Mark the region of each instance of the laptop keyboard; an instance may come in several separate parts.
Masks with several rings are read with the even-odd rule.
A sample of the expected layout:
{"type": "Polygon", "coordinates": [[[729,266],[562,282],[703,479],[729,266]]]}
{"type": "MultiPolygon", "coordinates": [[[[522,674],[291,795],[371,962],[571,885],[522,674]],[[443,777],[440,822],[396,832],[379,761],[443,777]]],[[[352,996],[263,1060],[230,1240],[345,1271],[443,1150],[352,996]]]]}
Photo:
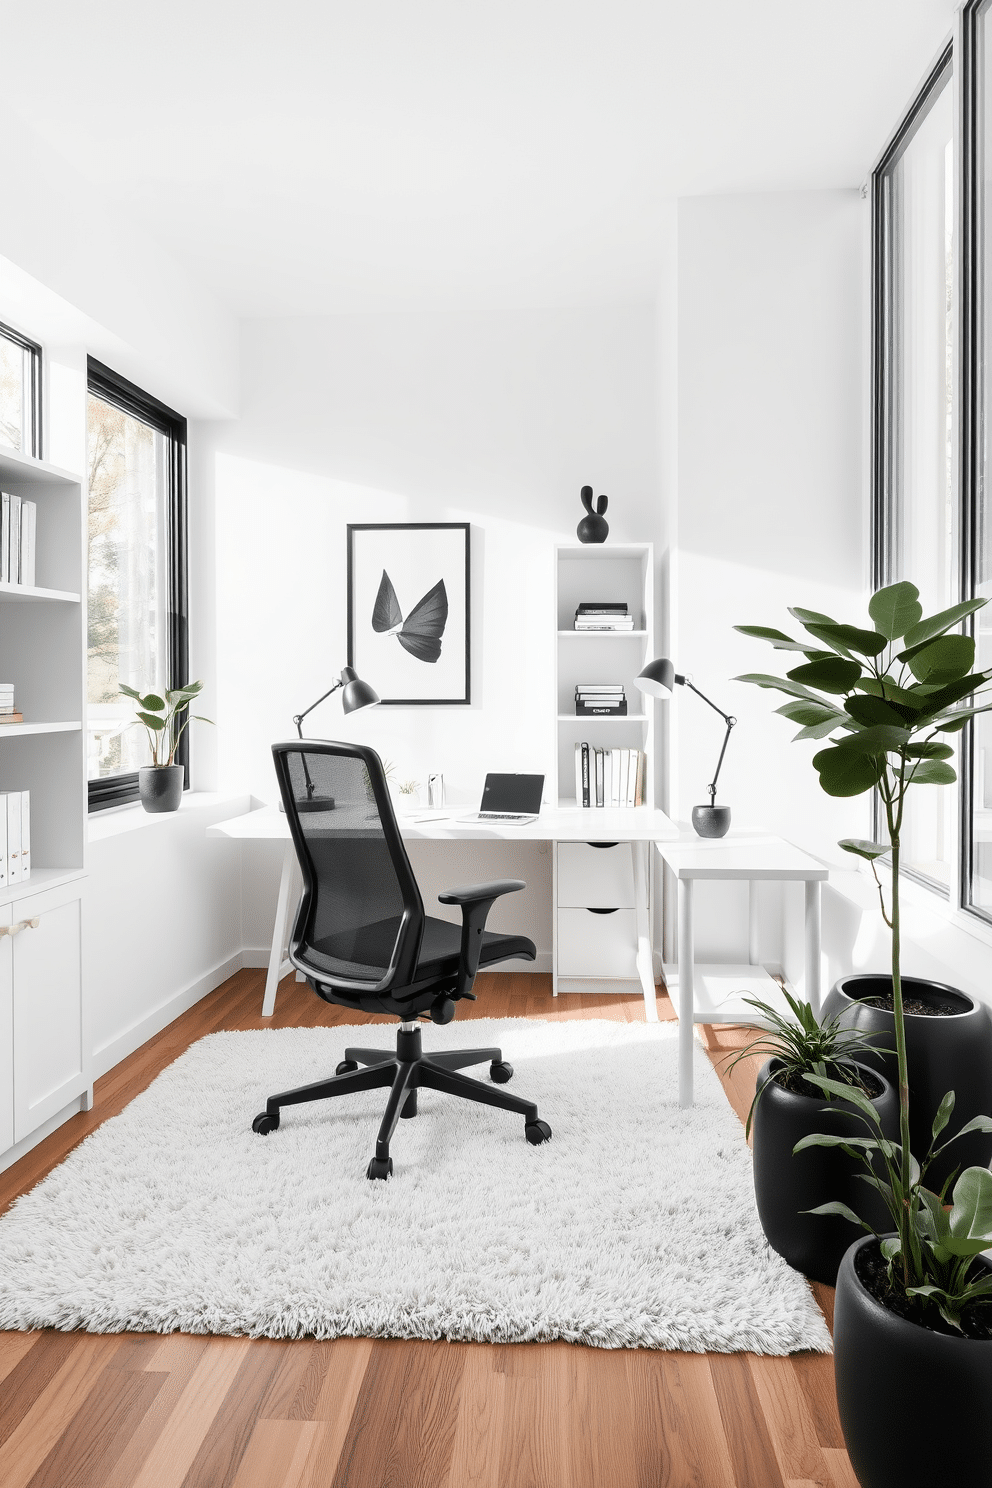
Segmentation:
{"type": "Polygon", "coordinates": [[[480,811],[479,817],[488,820],[517,820],[526,813],[480,811]]]}

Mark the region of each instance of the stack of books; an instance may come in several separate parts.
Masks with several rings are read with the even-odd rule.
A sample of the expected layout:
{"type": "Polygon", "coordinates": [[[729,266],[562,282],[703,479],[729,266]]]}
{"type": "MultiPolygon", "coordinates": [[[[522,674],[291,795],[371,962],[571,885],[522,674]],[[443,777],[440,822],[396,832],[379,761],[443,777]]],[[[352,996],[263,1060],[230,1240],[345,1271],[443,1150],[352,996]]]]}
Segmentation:
{"type": "Polygon", "coordinates": [[[574,629],[578,631],[632,631],[634,627],[633,617],[629,614],[627,602],[588,602],[578,604],[575,614],[574,629]]]}
{"type": "Polygon", "coordinates": [[[585,742],[575,744],[575,783],[577,803],[584,807],[597,807],[632,808],[644,804],[646,757],[643,750],[633,749],[601,748],[585,742]]]}
{"type": "Polygon", "coordinates": [[[23,715],[15,710],[14,695],[14,683],[0,683],[0,724],[19,723],[23,721],[23,715]]]}
{"type": "Polygon", "coordinates": [[[618,684],[578,684],[575,689],[575,712],[577,716],[624,716],[628,713],[624,685],[618,684]]]}
{"type": "Polygon", "coordinates": [[[12,494],[0,493],[0,583],[5,583],[35,586],[36,503],[12,494]]]}
{"type": "Polygon", "coordinates": [[[9,791],[0,794],[0,887],[14,883],[22,882],[30,877],[31,863],[30,838],[30,791],[9,791]]]}

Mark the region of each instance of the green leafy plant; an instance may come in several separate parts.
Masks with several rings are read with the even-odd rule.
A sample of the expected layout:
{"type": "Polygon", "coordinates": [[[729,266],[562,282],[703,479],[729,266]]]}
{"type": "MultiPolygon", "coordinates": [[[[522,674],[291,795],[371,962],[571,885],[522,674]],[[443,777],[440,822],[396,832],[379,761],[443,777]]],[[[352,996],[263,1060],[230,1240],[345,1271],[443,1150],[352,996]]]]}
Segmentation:
{"type": "Polygon", "coordinates": [[[188,713],[189,706],[202,690],[204,683],[196,681],[178,689],[166,691],[164,697],[151,692],[143,695],[134,689],[122,684],[119,691],[139,704],[135,724],[141,724],[146,730],[152,755],[152,764],[156,767],[173,764],[178,743],[189,722],[194,720],[212,723],[212,720],[188,713]]]}
{"type": "MultiPolygon", "coordinates": [[[[782,678],[760,672],[736,679],[786,693],[789,700],[776,711],[802,726],[794,738],[829,740],[812,758],[823,790],[833,797],[853,797],[876,788],[884,810],[887,842],[845,838],[839,845],[872,865],[884,920],[891,932],[892,991],[899,1089],[900,1141],[893,1144],[882,1137],[872,1105],[858,1093],[819,1073],[808,1077],[829,1095],[845,1094],[874,1128],[875,1135],[846,1142],[852,1153],[858,1145],[870,1168],[863,1177],[884,1195],[897,1235],[884,1243],[893,1283],[897,1277],[907,1297],[936,1302],[949,1322],[959,1315],[963,1287],[985,1283],[966,1283],[944,1254],[966,1261],[992,1244],[992,1175],[968,1168],[955,1183],[950,1211],[957,1233],[942,1228],[943,1197],[924,1188],[922,1177],[953,1108],[953,1091],[947,1094],[935,1120],[931,1148],[921,1166],[910,1153],[908,1076],[901,974],[900,855],[906,797],[910,787],[953,783],[952,747],[941,735],[952,735],[992,703],[966,702],[992,683],[992,671],[974,670],[975,639],[951,631],[988,601],[971,599],[924,619],[916,586],[905,581],[877,590],[867,606],[874,629],[838,623],[826,614],[796,607],[789,610],[807,636],[799,641],[774,628],[737,625],[741,633],[769,642],[776,649],[806,657],[782,678]],[[888,909],[875,861],[891,854],[891,884],[888,909]],[[882,1179],[869,1166],[875,1150],[885,1159],[887,1177],[882,1179]],[[948,1249],[948,1236],[955,1245],[976,1244],[969,1253],[948,1249]]],[[[814,1134],[799,1145],[835,1145],[842,1139],[814,1134]]],[[[959,1131],[992,1130],[990,1118],[978,1117],[959,1131]]],[[[815,1212],[838,1213],[862,1223],[848,1210],[827,1204],[815,1212]]]]}
{"type": "Polygon", "coordinates": [[[419,791],[420,786],[418,781],[411,779],[399,784],[398,789],[400,795],[413,796],[419,791]]]}
{"type": "Polygon", "coordinates": [[[782,992],[792,1013],[792,1018],[784,1017],[779,1010],[759,999],[749,998],[744,1000],[759,1013],[766,1026],[761,1036],[729,1057],[725,1066],[728,1073],[743,1059],[758,1056],[772,1056],[779,1066],[757,1086],[746,1120],[746,1134],[750,1135],[754,1113],[760,1097],[770,1082],[780,1076],[795,1083],[815,1075],[824,1076],[846,1087],[858,1082],[858,1074],[851,1066],[851,1061],[858,1051],[873,1045],[876,1037],[859,1030],[842,1027],[839,1016],[821,1023],[809,1003],[795,998],[786,990],[782,992]]]}

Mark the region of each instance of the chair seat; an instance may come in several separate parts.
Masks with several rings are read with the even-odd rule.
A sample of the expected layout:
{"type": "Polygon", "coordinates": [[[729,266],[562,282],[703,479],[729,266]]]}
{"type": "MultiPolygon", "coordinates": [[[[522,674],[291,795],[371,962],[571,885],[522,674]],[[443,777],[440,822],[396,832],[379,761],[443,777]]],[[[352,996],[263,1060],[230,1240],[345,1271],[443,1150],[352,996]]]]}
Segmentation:
{"type": "MultiPolygon", "coordinates": [[[[398,917],[391,917],[362,927],[354,932],[344,932],[314,940],[306,947],[305,959],[330,976],[378,981],[384,973],[395,945],[400,921],[398,917]]],[[[457,973],[462,926],[432,917],[426,917],[416,976],[418,982],[442,978],[457,973]]],[[[484,931],[480,956],[480,966],[512,958],[536,960],[536,946],[528,937],[484,931]]]]}

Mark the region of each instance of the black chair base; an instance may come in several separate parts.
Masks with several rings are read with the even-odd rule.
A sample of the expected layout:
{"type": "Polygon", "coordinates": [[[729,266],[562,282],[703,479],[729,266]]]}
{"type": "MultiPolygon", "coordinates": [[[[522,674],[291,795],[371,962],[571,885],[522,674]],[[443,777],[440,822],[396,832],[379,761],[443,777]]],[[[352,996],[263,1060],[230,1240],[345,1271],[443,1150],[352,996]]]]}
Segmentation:
{"type": "Polygon", "coordinates": [[[534,1146],[549,1140],[552,1128],[538,1117],[538,1106],[458,1072],[463,1068],[489,1062],[491,1080],[502,1085],[512,1078],[513,1068],[503,1060],[500,1048],[484,1048],[423,1055],[420,1027],[406,1025],[398,1029],[396,1052],[348,1047],[334,1077],[269,1097],[264,1111],[255,1118],[252,1130],[265,1136],[280,1126],[280,1108],[378,1088],[391,1089],[378,1135],[375,1155],[366,1171],[369,1179],[385,1179],[393,1172],[389,1144],[399,1119],[411,1119],[417,1115],[417,1090],[426,1087],[524,1116],[526,1139],[534,1146]]]}

